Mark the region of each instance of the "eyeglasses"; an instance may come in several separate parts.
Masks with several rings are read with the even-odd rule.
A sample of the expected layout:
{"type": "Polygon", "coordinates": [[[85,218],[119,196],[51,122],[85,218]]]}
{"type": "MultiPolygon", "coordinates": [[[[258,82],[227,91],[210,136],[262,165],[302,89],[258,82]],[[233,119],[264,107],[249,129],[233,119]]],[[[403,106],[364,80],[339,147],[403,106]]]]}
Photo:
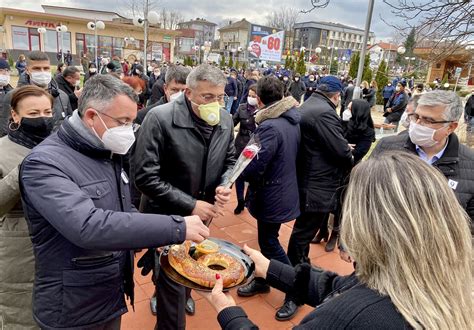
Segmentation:
{"type": "Polygon", "coordinates": [[[99,111],[95,109],[94,110],[101,115],[103,115],[110,118],[116,122],[121,126],[132,126],[135,133],[137,131],[140,126],[141,125],[132,122],[122,121],[104,113],[104,112],[99,111]]]}
{"type": "Polygon", "coordinates": [[[429,118],[425,118],[421,116],[416,113],[412,113],[407,115],[409,116],[409,117],[412,122],[418,122],[418,120],[420,124],[424,126],[426,125],[443,124],[450,123],[453,121],[436,121],[429,118]]]}
{"type": "Polygon", "coordinates": [[[10,70],[8,69],[0,69],[0,74],[6,74],[10,73],[10,70]]]}
{"type": "Polygon", "coordinates": [[[215,102],[216,101],[220,103],[221,104],[225,102],[225,100],[229,97],[225,94],[217,96],[211,95],[200,95],[201,98],[207,103],[215,102]]]}

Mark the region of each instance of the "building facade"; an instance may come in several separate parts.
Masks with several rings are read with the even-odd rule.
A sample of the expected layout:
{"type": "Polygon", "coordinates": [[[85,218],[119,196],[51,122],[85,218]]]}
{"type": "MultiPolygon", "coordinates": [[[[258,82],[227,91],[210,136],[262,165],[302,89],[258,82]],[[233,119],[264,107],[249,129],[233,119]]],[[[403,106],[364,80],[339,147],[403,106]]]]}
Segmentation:
{"type": "MultiPolygon", "coordinates": [[[[358,51],[362,49],[364,30],[357,28],[337,23],[333,23],[310,21],[312,22],[306,22],[296,23],[294,29],[294,35],[293,50],[298,50],[302,47],[313,50],[313,51],[319,46],[323,51],[326,49],[338,49],[339,53],[343,54],[345,50],[358,51]]],[[[370,31],[368,43],[371,45],[375,43],[375,34],[370,31]]]]}
{"type": "Polygon", "coordinates": [[[207,42],[211,43],[215,40],[216,34],[216,28],[217,24],[208,21],[203,18],[196,18],[195,20],[191,20],[186,22],[178,23],[179,30],[194,30],[194,45],[203,45],[207,42]]]}
{"type": "Polygon", "coordinates": [[[394,68],[396,64],[398,46],[394,44],[383,42],[379,42],[374,44],[368,48],[371,58],[371,62],[379,62],[383,59],[387,64],[390,69],[394,68]]]}
{"type": "MultiPolygon", "coordinates": [[[[134,26],[131,20],[112,12],[50,6],[42,6],[45,12],[36,12],[0,7],[0,51],[4,57],[16,60],[19,54],[24,54],[34,50],[40,50],[48,53],[53,63],[57,62],[56,54],[62,50],[65,54],[68,50],[73,54],[73,65],[79,65],[81,56],[85,54],[90,60],[94,59],[96,46],[98,57],[105,57],[117,56],[131,60],[143,60],[144,38],[144,31],[142,27],[134,26]],[[105,29],[97,31],[97,42],[96,40],[95,31],[89,29],[87,24],[99,19],[105,23],[105,29]],[[57,32],[56,27],[64,24],[67,28],[67,32],[57,32]],[[39,28],[47,29],[45,33],[40,33],[39,28]]],[[[172,30],[164,30],[153,24],[149,30],[147,60],[166,61],[173,61],[174,46],[175,38],[180,33],[172,30]]]]}

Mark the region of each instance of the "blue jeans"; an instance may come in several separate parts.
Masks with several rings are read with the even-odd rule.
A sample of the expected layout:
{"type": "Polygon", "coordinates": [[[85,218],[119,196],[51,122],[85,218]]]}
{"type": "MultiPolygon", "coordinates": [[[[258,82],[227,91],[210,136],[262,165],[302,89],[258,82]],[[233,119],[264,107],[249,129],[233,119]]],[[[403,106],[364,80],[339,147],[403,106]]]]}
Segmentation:
{"type": "Polygon", "coordinates": [[[232,106],[234,101],[234,97],[232,96],[228,96],[225,102],[225,107],[227,112],[230,113],[231,113],[232,106]]]}

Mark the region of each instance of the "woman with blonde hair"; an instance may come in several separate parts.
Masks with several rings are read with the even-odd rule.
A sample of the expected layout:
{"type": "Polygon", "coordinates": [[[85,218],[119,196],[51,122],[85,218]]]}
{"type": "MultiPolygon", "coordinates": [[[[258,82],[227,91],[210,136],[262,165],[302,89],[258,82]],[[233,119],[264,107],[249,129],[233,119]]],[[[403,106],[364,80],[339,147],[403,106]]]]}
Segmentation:
{"type": "MultiPolygon", "coordinates": [[[[300,301],[316,307],[296,328],[413,329],[472,329],[471,275],[470,264],[472,249],[468,218],[442,174],[414,155],[400,152],[384,154],[360,163],[352,172],[343,207],[341,238],[355,264],[355,272],[349,276],[341,276],[304,264],[294,268],[266,258],[258,251],[243,247],[256,264],[256,276],[263,276],[273,286],[285,292],[290,291],[299,297],[300,301]]],[[[206,297],[219,313],[218,319],[223,329],[255,327],[240,307],[236,307],[231,297],[221,292],[222,280],[218,279],[213,292],[206,297]]]]}

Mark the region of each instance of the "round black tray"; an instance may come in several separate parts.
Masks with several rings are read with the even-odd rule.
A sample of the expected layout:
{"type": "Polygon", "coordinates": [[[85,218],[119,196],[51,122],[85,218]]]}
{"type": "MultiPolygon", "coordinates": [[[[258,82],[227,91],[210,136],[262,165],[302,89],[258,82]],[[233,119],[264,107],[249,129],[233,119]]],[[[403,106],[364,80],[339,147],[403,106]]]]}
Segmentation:
{"type": "MultiPolygon", "coordinates": [[[[229,289],[244,285],[250,282],[254,278],[255,265],[249,256],[238,246],[232,243],[215,238],[209,238],[207,239],[219,244],[219,252],[230,255],[242,264],[245,270],[245,277],[240,283],[224,289],[223,291],[228,291],[229,289]]],[[[168,254],[169,248],[167,248],[160,254],[160,271],[164,271],[168,277],[177,283],[194,290],[211,292],[212,288],[205,287],[191,281],[180,274],[171,266],[168,260],[168,254]]]]}

